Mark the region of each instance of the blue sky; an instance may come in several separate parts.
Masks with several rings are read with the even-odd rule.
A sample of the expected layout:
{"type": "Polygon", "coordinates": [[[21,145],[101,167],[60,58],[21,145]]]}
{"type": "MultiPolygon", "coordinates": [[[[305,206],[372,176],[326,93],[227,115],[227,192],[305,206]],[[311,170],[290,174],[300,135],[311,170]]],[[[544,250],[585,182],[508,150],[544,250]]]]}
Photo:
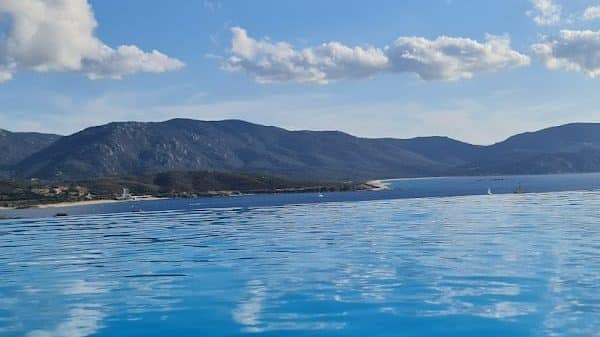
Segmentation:
{"type": "Polygon", "coordinates": [[[0,84],[0,128],[17,131],[38,131],[68,134],[92,125],[125,120],[158,121],[179,117],[213,120],[235,118],[293,129],[336,129],[367,137],[408,137],[430,135],[444,135],[479,144],[493,143],[515,133],[575,121],[600,121],[600,104],[596,98],[600,72],[600,9],[600,1],[518,0],[479,1],[461,0],[359,1],[222,1],[64,0],[0,0],[0,77],[7,77],[0,84]],[[27,34],[34,29],[43,33],[37,41],[27,34]],[[57,25],[55,17],[70,17],[64,25],[57,25]]]}

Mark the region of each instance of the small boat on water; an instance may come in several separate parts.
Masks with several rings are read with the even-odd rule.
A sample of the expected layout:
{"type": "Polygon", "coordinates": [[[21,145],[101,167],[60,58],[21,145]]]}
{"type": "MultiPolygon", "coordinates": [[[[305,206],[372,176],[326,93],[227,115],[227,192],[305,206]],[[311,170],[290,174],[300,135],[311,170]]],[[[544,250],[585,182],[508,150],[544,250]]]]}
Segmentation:
{"type": "Polygon", "coordinates": [[[488,188],[487,193],[487,195],[493,195],[492,190],[491,192],[491,188],[488,188]]]}
{"type": "Polygon", "coordinates": [[[516,188],[513,193],[516,194],[521,194],[525,193],[525,191],[520,182],[516,188]]]}

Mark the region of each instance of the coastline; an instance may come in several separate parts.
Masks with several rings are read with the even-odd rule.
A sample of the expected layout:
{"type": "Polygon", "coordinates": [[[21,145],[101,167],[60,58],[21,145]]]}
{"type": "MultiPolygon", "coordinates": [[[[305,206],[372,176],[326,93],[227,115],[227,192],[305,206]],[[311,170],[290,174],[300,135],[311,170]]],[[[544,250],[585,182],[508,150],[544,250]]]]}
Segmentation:
{"type": "MultiPolygon", "coordinates": [[[[169,197],[144,196],[144,197],[123,200],[115,199],[80,200],[51,203],[41,203],[28,205],[25,207],[0,207],[0,210],[15,210],[24,208],[35,209],[43,209],[58,208],[96,205],[143,201],[148,201],[170,199],[169,197]]],[[[305,187],[301,188],[293,188],[279,189],[272,191],[253,191],[249,193],[244,193],[237,191],[209,191],[198,195],[202,197],[210,197],[225,196],[230,197],[234,196],[249,195],[260,193],[274,193],[278,194],[295,193],[307,193],[321,190],[321,187],[305,187]]],[[[373,180],[359,184],[359,190],[368,191],[380,191],[389,189],[387,183],[383,180],[373,180]]]]}
{"type": "MultiPolygon", "coordinates": [[[[110,199],[88,200],[75,201],[61,202],[56,203],[38,204],[32,205],[27,208],[37,209],[60,208],[65,207],[82,206],[99,205],[104,204],[121,203],[128,202],[143,201],[162,200],[168,198],[158,197],[147,197],[139,199],[122,200],[110,199]]],[[[0,207],[0,210],[14,210],[19,208],[13,207],[0,207]]]]}
{"type": "MultiPolygon", "coordinates": [[[[417,182],[404,188],[392,188],[393,180],[382,179],[365,182],[358,184],[357,188],[350,191],[361,191],[365,193],[331,193],[312,191],[298,197],[291,197],[277,198],[272,195],[293,193],[291,191],[269,192],[262,191],[253,194],[268,194],[263,198],[241,198],[238,202],[233,196],[249,195],[249,193],[229,195],[219,191],[209,195],[163,198],[172,200],[164,204],[160,201],[155,203],[132,202],[121,204],[128,201],[104,199],[43,205],[39,208],[31,205],[29,209],[25,207],[0,209],[0,220],[24,218],[40,218],[56,216],[97,214],[104,212],[135,212],[149,210],[183,209],[208,208],[254,206],[271,206],[308,203],[407,199],[451,198],[471,196],[482,197],[491,185],[494,197],[498,197],[504,194],[514,195],[514,181],[522,182],[526,189],[526,194],[533,194],[557,192],[575,192],[580,191],[594,193],[600,193],[600,173],[590,176],[583,179],[562,178],[557,175],[547,175],[541,179],[536,176],[530,176],[528,180],[518,179],[507,179],[494,180],[490,186],[489,182],[474,177],[470,180],[462,181],[460,185],[452,184],[446,184],[443,180],[438,184],[425,183],[421,185],[417,182]],[[197,198],[222,196],[221,200],[194,200],[197,198]],[[109,203],[105,206],[84,206],[84,205],[109,203]],[[567,188],[564,182],[568,182],[567,188]],[[181,199],[192,199],[187,201],[181,199]]],[[[455,181],[448,178],[449,183],[455,181]]],[[[138,198],[140,202],[145,198],[138,198]]]]}
{"type": "Polygon", "coordinates": [[[364,184],[371,186],[372,188],[369,190],[376,191],[388,190],[389,188],[388,184],[383,180],[370,180],[372,181],[368,181],[364,184]]]}

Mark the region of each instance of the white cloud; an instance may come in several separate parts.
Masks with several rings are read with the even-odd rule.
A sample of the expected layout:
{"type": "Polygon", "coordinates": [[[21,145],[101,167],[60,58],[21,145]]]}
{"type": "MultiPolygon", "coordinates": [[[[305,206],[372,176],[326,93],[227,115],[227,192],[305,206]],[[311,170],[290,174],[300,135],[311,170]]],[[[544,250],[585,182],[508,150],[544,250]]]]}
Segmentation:
{"type": "Polygon", "coordinates": [[[205,0],[203,3],[204,8],[213,13],[222,8],[222,4],[220,2],[216,1],[217,2],[213,1],[205,0]]]}
{"type": "Polygon", "coordinates": [[[584,72],[591,77],[595,77],[600,75],[600,32],[587,30],[582,31],[574,30],[563,30],[556,36],[545,37],[542,42],[533,45],[532,49],[535,54],[543,60],[547,68],[552,69],[561,69],[584,72]]]}
{"type": "Polygon", "coordinates": [[[18,69],[27,69],[40,72],[53,71],[77,71],[85,73],[89,78],[120,78],[124,75],[139,72],[161,72],[180,69],[183,65],[181,61],[171,58],[157,51],[147,53],[134,46],[120,46],[114,49],[106,45],[93,34],[97,25],[90,3],[85,0],[1,0],[0,5],[0,17],[5,16],[8,28],[0,42],[0,81],[10,79],[18,69]]]}
{"type": "Polygon", "coordinates": [[[562,7],[556,4],[551,0],[531,0],[531,2],[534,7],[534,9],[527,12],[527,15],[533,18],[534,22],[538,25],[554,25],[560,23],[561,17],[562,7]]]}
{"type": "Polygon", "coordinates": [[[529,58],[515,51],[510,48],[510,39],[506,37],[489,36],[484,43],[464,38],[440,37],[434,40],[416,37],[399,37],[391,47],[380,48],[372,47],[350,47],[338,42],[329,42],[316,47],[297,49],[287,42],[272,42],[267,39],[257,40],[249,36],[243,28],[232,27],[231,55],[222,66],[226,71],[250,73],[259,83],[284,82],[316,83],[323,84],[336,80],[369,78],[378,73],[396,73],[400,72],[415,73],[425,80],[452,80],[472,77],[478,73],[491,72],[506,68],[521,66],[529,64],[529,58]]]}
{"type": "Polygon", "coordinates": [[[14,71],[14,66],[13,64],[10,64],[6,65],[0,65],[0,83],[8,80],[12,79],[14,71]]]}
{"type": "Polygon", "coordinates": [[[246,72],[253,75],[258,82],[263,83],[293,81],[307,83],[326,83],[332,80],[348,78],[362,78],[371,76],[376,72],[387,67],[388,59],[382,50],[370,47],[366,48],[358,47],[351,48],[336,42],[326,43],[314,48],[309,48],[298,50],[286,42],[280,42],[274,43],[267,40],[258,41],[248,36],[244,29],[234,26],[231,30],[233,35],[232,42],[231,55],[223,66],[226,70],[234,72],[246,72]]]}
{"type": "Polygon", "coordinates": [[[122,45],[115,50],[108,48],[102,53],[99,59],[93,59],[84,62],[83,70],[90,79],[109,78],[116,79],[120,79],[125,75],[139,72],[160,73],[181,68],[184,64],[180,61],[172,58],[156,50],[149,52],[145,52],[134,45],[122,45]]]}
{"type": "Polygon", "coordinates": [[[471,78],[476,74],[497,71],[502,69],[528,65],[530,61],[529,57],[511,49],[510,44],[510,39],[506,37],[488,35],[487,40],[483,43],[470,39],[441,36],[434,40],[417,37],[399,37],[386,52],[390,60],[391,70],[397,72],[416,72],[423,80],[453,80],[471,78]]]}
{"type": "Polygon", "coordinates": [[[600,19],[600,6],[591,6],[587,8],[586,8],[583,14],[582,19],[588,21],[600,19]]]}

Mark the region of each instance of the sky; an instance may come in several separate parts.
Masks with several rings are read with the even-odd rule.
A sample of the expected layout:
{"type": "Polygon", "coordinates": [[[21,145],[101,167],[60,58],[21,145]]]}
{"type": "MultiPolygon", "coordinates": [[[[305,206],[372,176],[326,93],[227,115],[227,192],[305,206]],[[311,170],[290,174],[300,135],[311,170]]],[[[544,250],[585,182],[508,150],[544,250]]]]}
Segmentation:
{"type": "Polygon", "coordinates": [[[291,129],[340,130],[359,136],[405,138],[438,134],[477,144],[492,144],[516,133],[572,122],[600,122],[600,7],[600,0],[425,0],[383,1],[333,0],[327,1],[127,0],[0,0],[0,128],[15,131],[33,131],[69,134],[87,127],[114,121],[161,121],[179,117],[207,120],[236,119],[291,129]]]}

